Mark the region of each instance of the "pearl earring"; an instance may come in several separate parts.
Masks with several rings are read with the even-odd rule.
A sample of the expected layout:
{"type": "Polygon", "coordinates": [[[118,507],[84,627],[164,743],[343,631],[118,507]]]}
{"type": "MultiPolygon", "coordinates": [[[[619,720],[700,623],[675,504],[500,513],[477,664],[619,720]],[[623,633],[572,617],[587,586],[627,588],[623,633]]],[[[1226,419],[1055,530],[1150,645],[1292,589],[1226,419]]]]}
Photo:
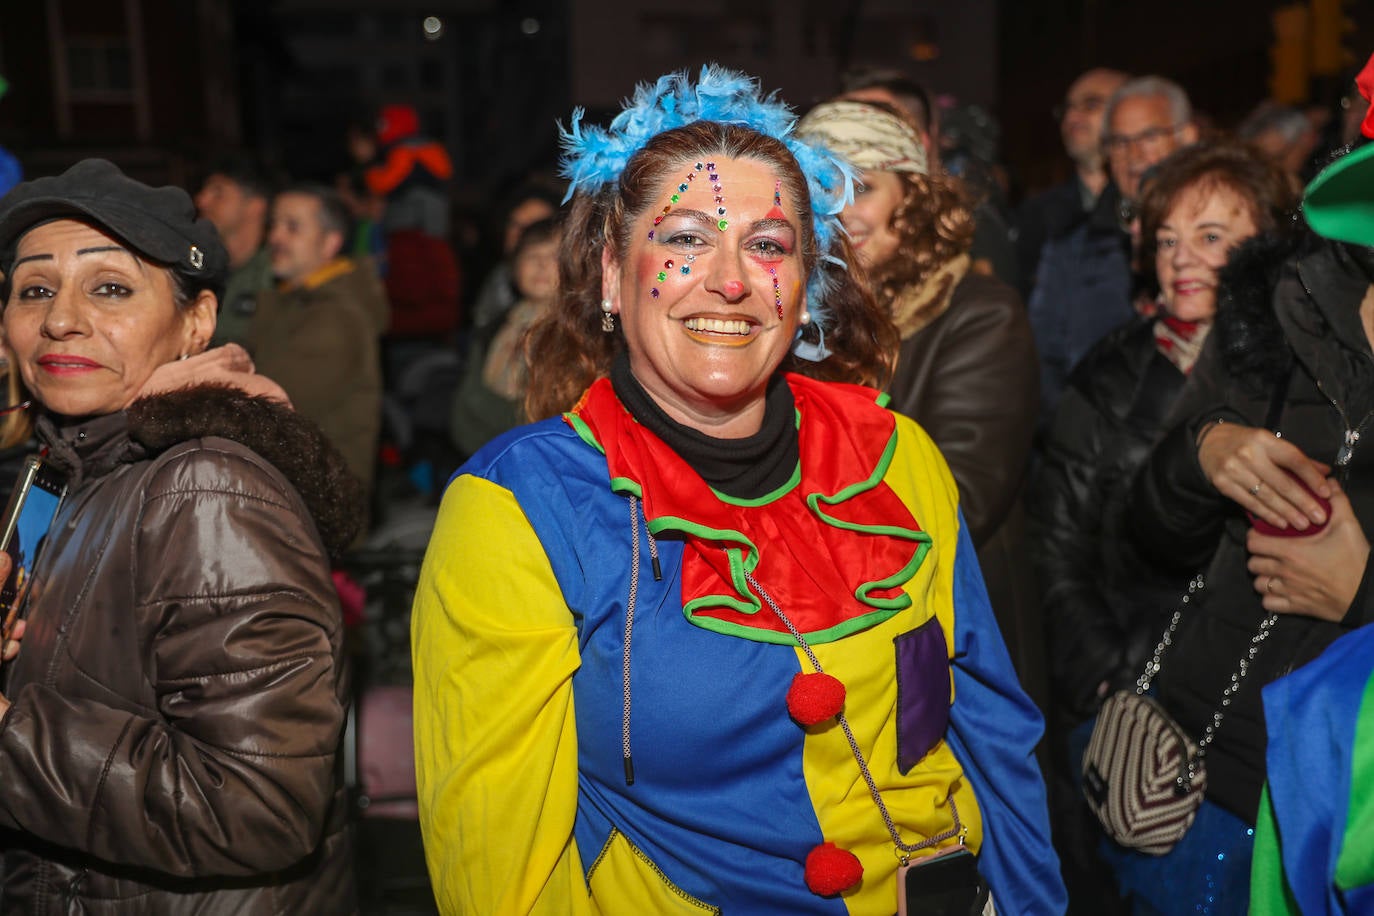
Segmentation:
{"type": "Polygon", "coordinates": [[[604,333],[611,333],[615,330],[614,318],[612,314],[613,303],[609,298],[601,300],[601,309],[602,313],[601,322],[601,328],[604,333]]]}
{"type": "Polygon", "coordinates": [[[804,326],[809,324],[811,321],[811,316],[808,310],[804,310],[800,313],[799,320],[800,324],[804,326]]]}

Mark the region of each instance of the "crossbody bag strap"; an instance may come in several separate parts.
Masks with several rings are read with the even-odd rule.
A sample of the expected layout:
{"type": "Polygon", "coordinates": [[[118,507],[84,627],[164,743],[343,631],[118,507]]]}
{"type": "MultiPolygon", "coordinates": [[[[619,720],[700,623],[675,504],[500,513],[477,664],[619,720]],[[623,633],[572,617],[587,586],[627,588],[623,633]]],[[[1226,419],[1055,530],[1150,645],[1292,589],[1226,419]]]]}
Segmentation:
{"type": "MultiPolygon", "coordinates": [[[[1271,613],[1262,620],[1230,680],[1198,743],[1198,751],[1187,767],[1186,784],[1191,785],[1199,761],[1204,757],[1235,695],[1248,673],[1261,645],[1268,637],[1279,616],[1271,613]]],[[[1136,695],[1144,695],[1149,691],[1154,678],[1161,670],[1161,659],[1167,648],[1172,645],[1183,612],[1205,588],[1205,576],[1200,572],[1190,580],[1187,591],[1174,611],[1162,637],[1136,684],[1136,695]]],[[[1293,370],[1291,364],[1272,389],[1264,426],[1275,431],[1276,436],[1282,435],[1278,428],[1290,388],[1293,370]]]]}

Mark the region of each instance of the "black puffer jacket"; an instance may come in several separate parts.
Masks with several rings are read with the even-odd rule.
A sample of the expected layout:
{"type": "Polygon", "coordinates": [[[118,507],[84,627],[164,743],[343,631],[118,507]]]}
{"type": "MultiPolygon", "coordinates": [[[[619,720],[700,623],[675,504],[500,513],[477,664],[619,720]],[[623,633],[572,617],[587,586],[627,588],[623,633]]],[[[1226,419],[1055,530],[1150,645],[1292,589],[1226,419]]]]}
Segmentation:
{"type": "Polygon", "coordinates": [[[1127,532],[1131,522],[1125,505],[1132,478],[1165,428],[1166,421],[1187,377],[1157,349],[1153,318],[1137,317],[1112,332],[1091,350],[1073,372],[1057,410],[1033,493],[1030,539],[1042,589],[1043,612],[1050,639],[1050,667],[1055,705],[1074,723],[1092,717],[1100,700],[1097,687],[1105,681],[1114,690],[1135,680],[1173,605],[1185,591],[1188,575],[1161,569],[1139,554],[1127,532]]]}
{"type": "MultiPolygon", "coordinates": [[[[1359,306],[1374,277],[1344,246],[1309,237],[1284,251],[1261,239],[1247,244],[1223,274],[1222,285],[1233,292],[1221,304],[1216,327],[1180,401],[1180,415],[1191,418],[1167,435],[1146,465],[1133,493],[1133,528],[1141,548],[1186,570],[1201,568],[1215,544],[1202,605],[1183,618],[1173,647],[1165,654],[1158,682],[1162,702],[1192,735],[1201,736],[1266,613],[1247,570],[1246,518],[1237,505],[1216,493],[1201,470],[1194,443],[1198,427],[1215,417],[1263,427],[1276,392],[1282,403],[1274,428],[1311,458],[1334,464],[1349,431],[1374,431],[1374,356],[1359,319],[1359,306]]],[[[1280,616],[1225,717],[1207,758],[1209,798],[1253,823],[1264,777],[1265,734],[1260,687],[1313,658],[1342,633],[1374,620],[1374,595],[1366,571],[1360,591],[1341,624],[1289,615],[1280,616]]],[[[1343,486],[1365,531],[1374,533],[1374,447],[1356,445],[1343,486]]]]}
{"type": "Polygon", "coordinates": [[[341,619],[326,552],[351,540],[360,512],[360,488],[316,428],[286,409],[224,389],[201,387],[138,401],[126,411],[61,428],[40,419],[39,432],[54,462],[70,471],[70,488],[38,560],[21,655],[7,667],[4,692],[12,704],[0,723],[0,823],[4,848],[3,913],[348,914],[356,909],[338,753],[348,699],[341,619]]]}

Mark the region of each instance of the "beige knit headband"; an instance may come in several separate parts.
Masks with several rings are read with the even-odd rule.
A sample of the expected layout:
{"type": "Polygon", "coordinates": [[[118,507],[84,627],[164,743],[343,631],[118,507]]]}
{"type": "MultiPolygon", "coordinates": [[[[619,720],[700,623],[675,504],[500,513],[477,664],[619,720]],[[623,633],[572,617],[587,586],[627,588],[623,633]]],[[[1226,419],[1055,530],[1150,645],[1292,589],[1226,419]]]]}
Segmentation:
{"type": "Polygon", "coordinates": [[[927,156],[916,129],[906,121],[870,104],[855,101],[837,100],[823,103],[813,109],[798,122],[797,133],[808,140],[819,142],[846,159],[861,171],[884,171],[928,174],[927,156]]]}

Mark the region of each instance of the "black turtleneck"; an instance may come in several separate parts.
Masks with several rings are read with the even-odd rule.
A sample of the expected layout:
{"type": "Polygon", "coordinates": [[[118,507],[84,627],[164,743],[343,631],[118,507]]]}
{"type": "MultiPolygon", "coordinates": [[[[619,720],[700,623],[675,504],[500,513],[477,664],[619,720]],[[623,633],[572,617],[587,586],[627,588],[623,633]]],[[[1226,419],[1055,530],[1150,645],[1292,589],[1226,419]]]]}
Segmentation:
{"type": "Polygon", "coordinates": [[[760,430],[752,436],[737,439],[713,437],[681,424],[670,418],[643,388],[630,370],[628,355],[622,352],[613,363],[610,376],[614,392],[637,422],[664,441],[714,489],[732,498],[748,500],[762,497],[784,485],[792,477],[799,461],[799,448],[795,417],[795,404],[790,389],[779,374],[770,380],[766,393],[765,412],[760,430]]]}

